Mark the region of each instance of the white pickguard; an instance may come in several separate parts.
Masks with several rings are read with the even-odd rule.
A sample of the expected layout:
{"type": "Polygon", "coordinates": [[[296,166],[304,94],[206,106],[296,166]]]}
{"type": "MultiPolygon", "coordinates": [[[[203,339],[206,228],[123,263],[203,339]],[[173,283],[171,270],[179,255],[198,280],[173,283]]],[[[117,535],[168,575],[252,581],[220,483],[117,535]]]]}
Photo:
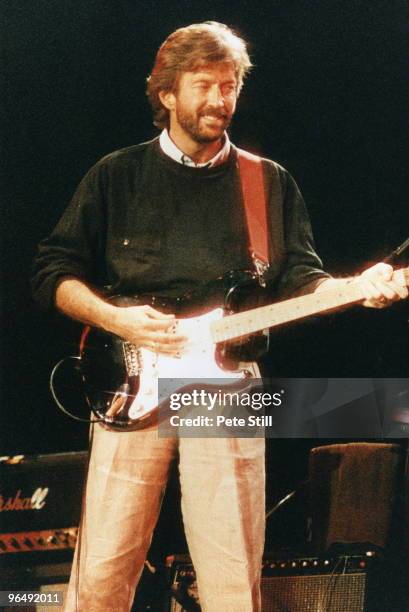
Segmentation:
{"type": "MultiPolygon", "coordinates": [[[[195,318],[178,319],[178,332],[188,337],[189,341],[180,358],[170,357],[164,354],[158,354],[146,349],[141,349],[140,354],[142,369],[140,373],[140,388],[128,414],[131,419],[138,419],[149,413],[157,407],[159,403],[158,382],[160,378],[169,380],[168,390],[170,395],[177,388],[183,387],[185,379],[189,379],[189,384],[193,379],[198,381],[205,379],[241,379],[245,377],[243,371],[231,371],[223,370],[215,361],[215,350],[216,346],[212,339],[210,331],[210,324],[223,318],[223,309],[216,309],[206,314],[195,318]]],[[[164,380],[161,386],[161,397],[168,397],[167,389],[164,380]]]]}

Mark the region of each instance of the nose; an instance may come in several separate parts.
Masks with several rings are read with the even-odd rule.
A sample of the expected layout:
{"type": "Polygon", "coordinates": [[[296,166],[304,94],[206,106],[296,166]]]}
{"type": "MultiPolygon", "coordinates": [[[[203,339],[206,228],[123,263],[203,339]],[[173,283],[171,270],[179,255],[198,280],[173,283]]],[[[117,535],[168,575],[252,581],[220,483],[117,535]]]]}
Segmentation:
{"type": "Polygon", "coordinates": [[[209,88],[208,93],[208,103],[215,107],[220,107],[224,106],[224,98],[221,89],[219,85],[215,83],[209,88]]]}

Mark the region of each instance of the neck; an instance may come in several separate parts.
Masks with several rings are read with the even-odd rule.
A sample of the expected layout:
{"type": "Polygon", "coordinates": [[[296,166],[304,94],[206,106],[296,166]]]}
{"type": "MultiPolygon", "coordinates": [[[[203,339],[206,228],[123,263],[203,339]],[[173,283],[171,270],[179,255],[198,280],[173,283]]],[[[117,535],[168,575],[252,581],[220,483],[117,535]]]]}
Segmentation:
{"type": "Polygon", "coordinates": [[[169,130],[169,136],[178,148],[186,155],[196,163],[205,163],[212,159],[221,149],[223,145],[223,137],[222,137],[215,141],[207,143],[199,143],[188,137],[185,133],[173,126],[171,126],[169,130]]]}

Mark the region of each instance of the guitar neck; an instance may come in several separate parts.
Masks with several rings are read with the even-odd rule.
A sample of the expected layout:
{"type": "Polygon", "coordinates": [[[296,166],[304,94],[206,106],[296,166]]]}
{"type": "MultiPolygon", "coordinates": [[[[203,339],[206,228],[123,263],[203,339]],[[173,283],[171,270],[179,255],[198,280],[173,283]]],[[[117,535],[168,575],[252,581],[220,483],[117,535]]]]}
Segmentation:
{"type": "MultiPolygon", "coordinates": [[[[343,307],[359,303],[364,299],[359,285],[354,283],[346,283],[344,286],[289,299],[284,301],[231,315],[211,324],[211,332],[214,343],[231,340],[269,328],[273,328],[314,315],[321,314],[337,310],[343,307]]],[[[409,282],[409,268],[397,271],[393,274],[402,273],[408,286],[409,282]]]]}

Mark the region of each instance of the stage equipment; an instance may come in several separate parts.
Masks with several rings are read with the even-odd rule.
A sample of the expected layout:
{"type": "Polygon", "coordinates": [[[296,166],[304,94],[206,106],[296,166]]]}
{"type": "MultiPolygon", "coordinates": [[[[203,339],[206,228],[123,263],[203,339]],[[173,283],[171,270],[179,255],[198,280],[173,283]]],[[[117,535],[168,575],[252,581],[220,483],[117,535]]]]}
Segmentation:
{"type": "Polygon", "coordinates": [[[0,457],[0,564],[1,570],[0,589],[14,589],[38,588],[44,584],[63,583],[68,579],[80,518],[83,480],[88,456],[86,452],[67,453],[31,456],[0,457]]]}
{"type": "Polygon", "coordinates": [[[311,449],[309,461],[313,546],[318,553],[325,553],[331,546],[348,545],[362,545],[383,550],[403,542],[405,516],[404,501],[405,479],[404,475],[405,451],[403,447],[397,444],[369,443],[354,443],[329,445],[311,449]]]}
{"type": "MultiPolygon", "coordinates": [[[[284,558],[266,556],[263,565],[261,586],[262,598],[262,612],[387,612],[405,612],[407,608],[407,586],[391,563],[386,564],[374,551],[368,550],[364,555],[350,555],[315,557],[284,558]]],[[[198,612],[200,608],[194,569],[188,556],[181,555],[167,558],[170,571],[171,595],[165,608],[166,612],[198,612]]]]}

